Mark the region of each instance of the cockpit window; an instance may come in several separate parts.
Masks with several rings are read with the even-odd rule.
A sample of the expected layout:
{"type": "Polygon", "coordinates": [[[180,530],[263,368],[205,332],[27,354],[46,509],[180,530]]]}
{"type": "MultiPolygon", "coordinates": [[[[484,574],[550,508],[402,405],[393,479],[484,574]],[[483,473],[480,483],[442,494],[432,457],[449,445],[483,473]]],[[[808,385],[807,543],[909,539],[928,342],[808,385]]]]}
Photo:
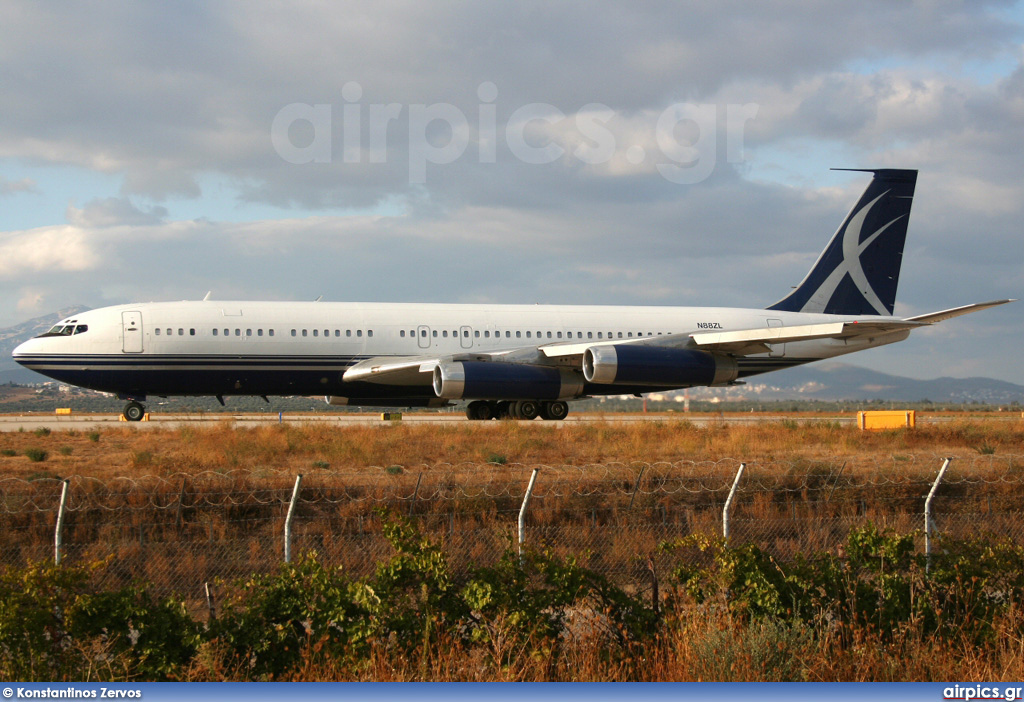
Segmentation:
{"type": "Polygon", "coordinates": [[[37,338],[60,336],[69,336],[75,334],[79,334],[88,331],[88,325],[83,324],[75,325],[74,323],[68,324],[62,323],[54,326],[37,338]]]}

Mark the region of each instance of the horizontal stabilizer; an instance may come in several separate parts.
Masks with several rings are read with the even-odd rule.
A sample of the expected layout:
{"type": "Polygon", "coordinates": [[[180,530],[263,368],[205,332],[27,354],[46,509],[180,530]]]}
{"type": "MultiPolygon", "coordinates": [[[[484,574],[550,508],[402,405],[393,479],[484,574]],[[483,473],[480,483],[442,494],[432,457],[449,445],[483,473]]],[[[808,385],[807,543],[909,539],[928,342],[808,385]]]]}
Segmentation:
{"type": "Polygon", "coordinates": [[[924,324],[932,324],[993,307],[1016,301],[1015,299],[1004,299],[986,302],[970,304],[941,311],[908,318],[908,321],[918,322],[924,324]]]}

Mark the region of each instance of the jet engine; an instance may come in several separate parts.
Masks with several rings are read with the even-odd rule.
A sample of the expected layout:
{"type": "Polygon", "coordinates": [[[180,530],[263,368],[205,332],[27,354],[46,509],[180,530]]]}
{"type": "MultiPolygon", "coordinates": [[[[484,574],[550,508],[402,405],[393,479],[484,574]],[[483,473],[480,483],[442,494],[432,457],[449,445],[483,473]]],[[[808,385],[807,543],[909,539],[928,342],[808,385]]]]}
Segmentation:
{"type": "Polygon", "coordinates": [[[728,384],[738,378],[738,367],[734,358],[697,350],[626,344],[607,346],[594,346],[584,351],[583,364],[583,373],[587,382],[598,384],[616,384],[640,386],[673,387],[684,387],[728,384]]]}
{"type": "Polygon", "coordinates": [[[462,399],[517,400],[555,400],[576,397],[582,393],[583,386],[582,379],[574,371],[546,366],[497,362],[466,361],[441,363],[434,368],[433,385],[436,396],[449,400],[462,399]]]}

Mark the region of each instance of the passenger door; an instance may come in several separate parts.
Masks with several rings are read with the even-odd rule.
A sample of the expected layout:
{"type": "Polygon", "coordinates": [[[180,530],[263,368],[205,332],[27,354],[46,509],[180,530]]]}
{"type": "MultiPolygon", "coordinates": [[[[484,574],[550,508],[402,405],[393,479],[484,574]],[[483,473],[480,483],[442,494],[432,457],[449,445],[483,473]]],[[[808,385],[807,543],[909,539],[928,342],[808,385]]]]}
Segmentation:
{"type": "Polygon", "coordinates": [[[139,353],[143,352],[143,329],[141,312],[136,311],[122,312],[123,336],[123,352],[128,353],[139,353]]]}

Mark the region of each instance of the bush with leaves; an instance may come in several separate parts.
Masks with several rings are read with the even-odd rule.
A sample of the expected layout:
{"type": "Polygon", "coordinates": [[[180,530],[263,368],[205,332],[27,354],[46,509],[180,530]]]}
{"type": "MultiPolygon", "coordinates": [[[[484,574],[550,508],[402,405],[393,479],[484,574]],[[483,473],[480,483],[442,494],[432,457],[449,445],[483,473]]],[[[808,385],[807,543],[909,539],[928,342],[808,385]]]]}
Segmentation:
{"type": "Polygon", "coordinates": [[[914,551],[914,535],[898,535],[891,531],[880,531],[871,525],[849,532],[844,558],[828,552],[782,564],[754,545],[727,547],[722,540],[697,534],[662,546],[667,550],[690,550],[690,558],[672,573],[677,590],[669,605],[679,613],[691,606],[719,606],[742,617],[823,622],[840,632],[872,631],[888,639],[911,626],[925,634],[967,636],[975,640],[991,635],[994,618],[1024,596],[1024,548],[1003,541],[946,539],[929,566],[925,555],[914,551]]]}
{"type": "Polygon", "coordinates": [[[132,586],[110,591],[99,591],[91,586],[91,571],[102,569],[106,563],[80,567],[61,567],[40,563],[0,574],[0,673],[5,679],[32,680],[129,680],[134,679],[157,680],[173,678],[194,656],[200,640],[200,628],[177,599],[154,599],[144,587],[132,586]]]}

